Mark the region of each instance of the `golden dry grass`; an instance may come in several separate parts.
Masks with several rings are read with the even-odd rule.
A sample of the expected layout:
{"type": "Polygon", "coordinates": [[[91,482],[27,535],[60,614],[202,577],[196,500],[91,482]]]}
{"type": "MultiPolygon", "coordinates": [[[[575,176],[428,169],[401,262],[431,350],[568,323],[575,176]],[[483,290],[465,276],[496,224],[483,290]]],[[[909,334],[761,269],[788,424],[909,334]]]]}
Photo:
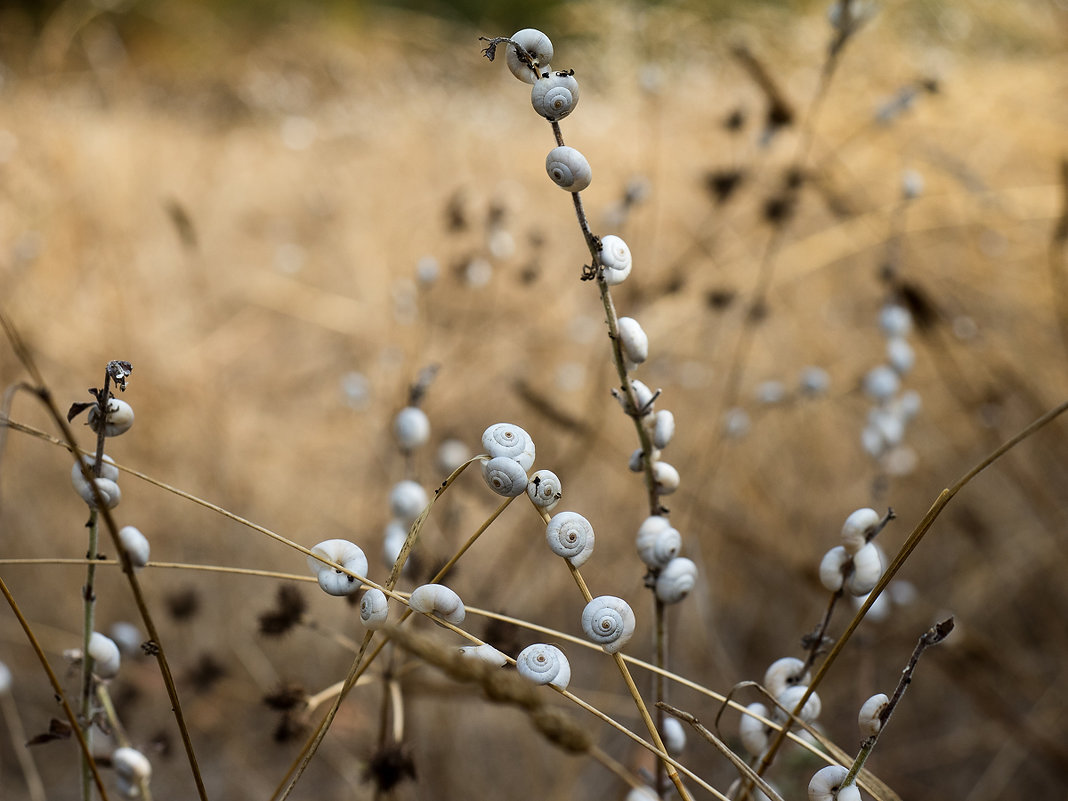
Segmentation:
{"type": "MultiPolygon", "coordinates": [[[[390,485],[406,473],[388,429],[421,367],[441,366],[424,402],[438,441],[457,436],[474,447],[488,423],[515,420],[535,436],[539,464],[562,475],[566,506],[587,515],[598,529],[598,552],[584,571],[595,592],[626,596],[640,612],[633,654],[649,657],[652,637],[632,535],[645,512],[638,478],[624,469],[635,435],[607,392],[613,381],[595,288],[577,280],[585,254],[568,198],[545,181],[540,163],[553,141],[515,80],[479,56],[477,34],[413,16],[373,16],[354,29],[312,19],[251,38],[173,2],[117,55],[106,16],[13,54],[3,88],[0,295],[62,403],[85,399],[108,358],[130,359],[136,427],[108,448],[117,460],[308,544],[333,536],[355,539],[377,560],[390,485]],[[464,283],[464,265],[484,255],[491,208],[518,244],[482,288],[464,283]],[[368,404],[353,410],[340,387],[350,370],[367,376],[368,404]],[[427,254],[443,265],[436,285],[417,289],[414,265],[427,254]],[[446,225],[449,204],[468,220],[462,231],[446,225]]],[[[637,266],[615,301],[650,333],[653,357],[636,375],[662,391],[681,432],[666,454],[684,480],[668,505],[703,576],[698,592],[672,613],[672,668],[717,691],[760,676],[771,659],[795,653],[824,608],[815,568],[850,510],[873,502],[892,505],[900,517],[881,538],[892,553],[936,496],[983,455],[1068,394],[1049,243],[1065,201],[1059,170],[1068,122],[1064,13],[1056,3],[974,4],[890,8],[847,49],[817,121],[807,167],[849,210],[837,215],[809,183],[776,258],[766,318],[755,330],[739,390],[753,429],[736,441],[722,437],[726,382],[771,228],[759,214],[798,147],[795,127],[758,146],[763,97],[728,53],[743,38],[803,113],[816,85],[829,31],[821,15],[756,9],[712,20],[691,9],[574,7],[552,24],[558,65],[575,67],[584,97],[563,135],[591,159],[596,181],[584,195],[595,232],[635,175],[650,187],[623,229],[637,266]],[[877,275],[896,229],[901,274],[934,304],[933,326],[914,336],[918,362],[908,381],[925,403],[908,436],[919,464],[873,501],[874,466],[858,445],[867,405],[858,384],[883,353],[875,318],[886,292],[877,275]],[[831,394],[763,408],[752,398],[760,380],[779,379],[792,386],[807,363],[830,371],[831,394]],[[873,110],[906,84],[935,76],[940,87],[889,126],[872,125],[873,110]],[[734,166],[747,172],[737,197],[717,208],[702,185],[707,170],[734,166]],[[903,169],[924,174],[925,194],[898,215],[903,169]],[[727,134],[721,121],[737,107],[749,120],[742,134],[727,134]],[[710,291],[735,293],[725,309],[711,307],[710,291]]],[[[890,690],[919,633],[948,610],[960,628],[929,656],[869,766],[904,797],[1061,797],[1066,776],[1064,672],[1066,435],[1058,421],[976,480],[952,504],[902,574],[917,589],[916,601],[863,628],[824,688],[824,730],[849,751],[856,746],[855,711],[870,693],[890,690]]],[[[157,609],[178,588],[195,588],[202,610],[191,622],[162,621],[213,798],[267,798],[296,748],[270,739],[277,718],[259,699],[284,677],[315,691],[340,678],[351,658],[323,636],[301,629],[278,642],[256,634],[256,616],[274,602],[274,580],[151,569],[143,574],[157,609]],[[202,694],[184,677],[203,653],[224,665],[226,677],[202,694]]],[[[405,672],[406,730],[420,777],[397,798],[623,797],[624,785],[593,762],[564,756],[536,737],[521,714],[490,706],[426,667],[405,672]]],[[[577,634],[578,595],[544,549],[536,518],[516,504],[463,561],[452,583],[466,601],[577,634]]],[[[2,461],[2,557],[80,557],[85,506],[68,489],[69,458],[58,447],[11,434],[2,461]]],[[[146,531],[156,559],[304,572],[304,558],[192,504],[127,478],[118,519],[146,531]]],[[[373,797],[360,775],[377,729],[379,688],[357,689],[297,793],[305,797],[373,797]]],[[[80,567],[3,567],[2,572],[54,659],[78,642],[80,567]]],[[[435,511],[425,537],[424,568],[447,556],[496,505],[476,478],[465,477],[435,511]]],[[[2,616],[0,638],[26,724],[36,733],[56,710],[14,619],[2,616]]],[[[139,743],[173,727],[154,665],[144,661],[123,674],[125,722],[139,743]]],[[[615,673],[593,655],[573,653],[573,690],[627,723],[637,721],[615,673]]],[[[70,794],[77,760],[66,743],[34,749],[59,798],[70,794]]],[[[158,797],[188,796],[193,790],[177,747],[156,761],[158,797]]],[[[348,605],[304,590],[321,626],[360,636],[348,605]]],[[[131,618],[125,585],[104,570],[99,620],[131,618]]],[[[776,770],[786,797],[800,797],[815,764],[792,755],[776,770]]],[[[684,760],[723,787],[730,770],[693,738],[684,760]]],[[[648,756],[580,717],[628,767],[651,766],[648,756]]],[[[686,690],[672,690],[671,701],[710,721],[717,707],[686,690]]],[[[0,776],[17,799],[24,791],[5,735],[0,776]]],[[[414,475],[430,486],[443,475],[428,452],[416,458],[414,475]]],[[[46,428],[43,412],[20,395],[11,416],[46,428]]],[[[7,347],[0,360],[5,386],[24,375],[7,347]]]]}

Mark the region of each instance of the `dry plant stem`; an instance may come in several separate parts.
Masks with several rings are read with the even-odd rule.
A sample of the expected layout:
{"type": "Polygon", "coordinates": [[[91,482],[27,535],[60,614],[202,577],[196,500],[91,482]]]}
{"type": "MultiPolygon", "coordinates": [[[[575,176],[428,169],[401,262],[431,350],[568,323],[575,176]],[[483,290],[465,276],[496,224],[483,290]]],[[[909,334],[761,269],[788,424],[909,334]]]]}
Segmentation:
{"type": "MultiPolygon", "coordinates": [[[[26,783],[31,801],[46,801],[44,785],[29,748],[22,747],[15,750],[22,774],[26,783]]],[[[0,695],[0,707],[10,739],[13,744],[25,743],[27,739],[13,694],[8,692],[0,695]]]]}
{"type": "Polygon", "coordinates": [[[951,617],[932,627],[920,637],[907,665],[903,670],[897,686],[885,709],[879,715],[881,726],[878,732],[866,738],[846,777],[841,781],[841,786],[846,786],[854,782],[874,748],[880,736],[912,680],[912,676],[920,658],[926,649],[941,642],[953,630],[955,620],[951,617]]]}
{"type": "Polygon", "coordinates": [[[108,796],[78,719],[60,683],[29,624],[6,584],[0,576],[0,590],[19,622],[48,677],[57,699],[62,706],[76,738],[83,758],[88,764],[94,782],[102,799],[107,800],[108,796]]]}
{"type": "MultiPolygon", "coordinates": [[[[949,488],[943,490],[909,536],[895,556],[879,581],[838,639],[815,674],[808,688],[792,712],[796,717],[821,682],[871,607],[895,576],[930,529],[947,504],[976,476],[1014,447],[1068,410],[1068,400],[1044,414],[992,452],[970,470],[949,488]]],[[[779,731],[761,759],[756,772],[762,775],[772,763],[785,738],[785,727],[779,731]]],[[[744,797],[745,789],[739,797],[744,797]]]]}

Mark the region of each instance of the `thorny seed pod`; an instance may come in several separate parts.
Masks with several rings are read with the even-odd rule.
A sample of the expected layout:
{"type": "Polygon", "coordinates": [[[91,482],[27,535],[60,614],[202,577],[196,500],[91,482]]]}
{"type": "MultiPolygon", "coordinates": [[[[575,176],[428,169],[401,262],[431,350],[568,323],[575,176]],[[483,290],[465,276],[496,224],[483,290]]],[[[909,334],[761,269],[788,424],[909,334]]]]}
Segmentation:
{"type": "Polygon", "coordinates": [[[676,557],[668,562],[656,579],[655,592],[658,599],[665,604],[673,604],[679,602],[689,595],[696,584],[698,570],[696,564],[690,559],[683,557],[676,557]]]}
{"type": "Polygon", "coordinates": [[[531,102],[536,112],[550,121],[557,121],[565,117],[573,111],[579,99],[579,84],[570,72],[553,72],[544,77],[537,79],[532,87],[531,102]]]}
{"type": "Polygon", "coordinates": [[[635,365],[643,363],[648,357],[649,339],[636,319],[629,317],[619,317],[618,322],[618,333],[623,352],[627,359],[635,365]]]}
{"type": "Polygon", "coordinates": [[[652,436],[654,446],[659,449],[665,448],[670,442],[673,437],[675,430],[675,419],[673,413],[665,408],[656,412],[653,429],[652,436]]]}
{"type": "Polygon", "coordinates": [[[685,748],[686,742],[686,735],[685,730],[681,722],[675,717],[667,716],[664,720],[662,729],[660,733],[669,754],[678,757],[685,748]]]}
{"type": "Polygon", "coordinates": [[[460,597],[452,590],[444,585],[436,584],[427,584],[416,588],[411,594],[409,600],[409,605],[412,610],[426,614],[436,613],[445,620],[458,626],[465,618],[466,612],[460,597]]]}
{"type": "Polygon", "coordinates": [[[135,568],[142,568],[148,563],[150,556],[150,544],[146,537],[136,528],[132,526],[126,526],[119,530],[119,539],[131,562],[135,568]]]}
{"type": "Polygon", "coordinates": [[[533,464],[535,457],[535,447],[532,439],[526,431],[518,426],[508,423],[498,423],[487,428],[482,436],[482,445],[491,458],[504,456],[511,458],[520,463],[525,470],[529,470],[533,464]]]}
{"type": "Polygon", "coordinates": [[[846,588],[853,596],[862,596],[868,594],[878,582],[883,572],[883,562],[878,546],[873,543],[868,543],[859,550],[853,557],[853,572],[845,581],[846,588]]]}
{"type": "MultiPolygon", "coordinates": [[[[796,684],[787,687],[778,695],[776,700],[780,706],[775,709],[772,714],[772,719],[780,723],[785,723],[788,718],[788,714],[793,712],[801,698],[808,689],[807,685],[796,684]]],[[[806,723],[811,723],[817,719],[822,709],[822,705],[819,695],[814,692],[810,696],[798,714],[799,718],[806,723]]]]}
{"type": "Polygon", "coordinates": [[[515,497],[521,495],[527,488],[528,478],[524,468],[514,459],[504,456],[499,456],[491,459],[482,461],[481,466],[483,477],[486,483],[495,493],[504,497],[515,497]]]}
{"type": "Polygon", "coordinates": [[[546,539],[552,551],[557,555],[566,559],[576,568],[585,563],[593,553],[595,538],[594,529],[587,519],[575,512],[566,511],[554,515],[546,526],[546,539]]]}
{"type": "Polygon", "coordinates": [[[410,406],[401,410],[394,419],[393,424],[394,435],[401,449],[405,451],[411,451],[423,445],[428,441],[430,434],[430,422],[425,412],[417,407],[410,406]]]}
{"type": "MultiPolygon", "coordinates": [[[[766,724],[749,714],[742,714],[739,725],[739,735],[745,749],[753,756],[760,756],[768,745],[769,735],[769,729],[766,724]]],[[[766,718],[768,710],[763,703],[754,703],[745,708],[747,712],[766,718]]]]}
{"type": "MultiPolygon", "coordinates": [[[[510,39],[531,55],[540,73],[548,72],[554,51],[551,41],[546,34],[537,29],[527,28],[516,32],[510,39]]],[[[519,79],[529,84],[533,84],[536,78],[533,72],[519,57],[512,45],[507,45],[506,54],[506,63],[510,71],[519,79]]]]}
{"type": "Polygon", "coordinates": [[[120,651],[114,641],[104,635],[94,631],[90,637],[88,652],[93,661],[93,673],[102,678],[111,678],[118,673],[120,666],[120,651]]]}
{"type": "Polygon", "coordinates": [[[497,667],[505,666],[508,660],[506,655],[491,645],[485,643],[475,646],[466,646],[460,647],[459,651],[462,656],[479,660],[497,667]]]}
{"type": "MultiPolygon", "coordinates": [[[[363,551],[352,542],[342,539],[330,539],[319,543],[310,549],[312,553],[336,563],[352,573],[362,576],[367,576],[368,563],[363,551]]],[[[307,562],[311,572],[317,576],[319,586],[327,593],[334,596],[343,596],[351,594],[360,588],[360,581],[348,574],[330,566],[312,556],[307,556],[307,562]]]]}
{"type": "Polygon", "coordinates": [[[562,486],[560,480],[556,474],[548,470],[538,470],[530,476],[527,484],[526,491],[530,499],[535,506],[550,511],[554,508],[562,497],[562,486]]]}
{"type": "Polygon", "coordinates": [[[360,608],[361,621],[366,628],[373,630],[379,629],[387,622],[388,614],[388,599],[384,592],[375,588],[371,588],[366,591],[361,599],[360,608]]]}
{"type": "Polygon", "coordinates": [[[862,735],[866,738],[878,734],[883,724],[880,716],[890,702],[886,694],[880,693],[868,698],[860,709],[858,716],[858,725],[862,735]]]}
{"type": "Polygon", "coordinates": [[[551,684],[561,689],[567,689],[571,674],[569,662],[563,652],[555,646],[542,643],[535,643],[523,649],[516,658],[516,667],[520,675],[539,685],[551,684]]]}
{"type": "MultiPolygon", "coordinates": [[[[130,429],[134,421],[134,413],[131,406],[126,402],[116,398],[110,398],[107,403],[108,410],[104,424],[104,437],[113,437],[121,435],[130,429]]],[[[87,417],[88,425],[94,432],[99,434],[101,425],[99,408],[96,404],[89,408],[87,417]]]]}
{"type": "Polygon", "coordinates": [[[632,266],[631,252],[626,242],[617,235],[605,235],[601,240],[600,262],[603,268],[604,281],[611,286],[620,284],[629,276],[632,266]]]}
{"type": "Polygon", "coordinates": [[[589,639],[602,647],[606,653],[613,654],[619,652],[633,634],[636,626],[636,619],[630,606],[621,598],[606,595],[594,598],[585,607],[582,614],[582,629],[589,639]]]}
{"type": "Polygon", "coordinates": [[[426,491],[419,483],[412,480],[402,480],[393,487],[390,494],[390,507],[393,515],[409,524],[415,520],[427,505],[428,501],[428,496],[426,491]]]}
{"type": "Polygon", "coordinates": [[[770,665],[766,671],[764,678],[764,687],[772,697],[777,697],[788,687],[796,684],[807,685],[811,677],[809,672],[805,671],[803,675],[804,664],[802,660],[792,657],[785,657],[777,660],[770,665]]]}
{"type": "Polygon", "coordinates": [[[646,518],[638,529],[636,540],[636,544],[639,557],[646,566],[652,569],[660,569],[665,567],[677,556],[682,544],[680,532],[671,526],[667,518],[658,515],[654,515],[646,518]]]}
{"type": "Polygon", "coordinates": [[[829,765],[816,772],[810,781],[808,789],[809,801],[859,801],[860,797],[859,791],[854,784],[841,788],[841,784],[850,772],[845,767],[838,765],[829,765]]]}
{"type": "Polygon", "coordinates": [[[653,475],[659,494],[666,495],[673,493],[678,488],[680,481],[680,477],[677,470],[671,465],[662,461],[656,461],[653,466],[653,475]]]}
{"type": "Polygon", "coordinates": [[[592,179],[592,171],[588,161],[579,151],[574,148],[566,146],[558,146],[551,151],[546,158],[545,164],[547,173],[553,182],[567,191],[574,193],[582,191],[588,187],[592,179]]]}

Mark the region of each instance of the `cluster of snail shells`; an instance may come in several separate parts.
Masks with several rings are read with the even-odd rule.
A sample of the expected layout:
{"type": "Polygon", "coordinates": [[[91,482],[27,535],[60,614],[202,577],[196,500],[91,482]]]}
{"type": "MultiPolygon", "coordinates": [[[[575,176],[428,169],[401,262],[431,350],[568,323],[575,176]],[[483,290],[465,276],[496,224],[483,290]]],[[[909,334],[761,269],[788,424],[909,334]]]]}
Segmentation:
{"type": "Polygon", "coordinates": [[[100,476],[94,478],[90,481],[85,478],[81,465],[84,464],[91,475],[93,471],[94,457],[89,455],[84,455],[80,457],[81,464],[77,460],[73,465],[71,473],[71,480],[73,488],[86,504],[91,508],[96,508],[98,504],[93,489],[94,485],[102,500],[105,507],[112,510],[121,500],[121,491],[117,482],[119,477],[119,471],[111,457],[105,454],[102,458],[100,476]]]}
{"type": "Polygon", "coordinates": [[[882,551],[871,539],[882,519],[874,509],[864,508],[855,511],[847,518],[842,530],[842,545],[836,546],[827,552],[822,559],[819,570],[820,581],[829,592],[838,592],[844,590],[855,596],[867,595],[876,585],[884,572],[885,560],[882,551]]]}
{"type": "MultiPolygon", "coordinates": [[[[792,712],[806,690],[811,677],[802,660],[792,657],[784,657],[773,662],[765,672],[763,685],[769,696],[776,699],[782,707],[792,712]]],[[[758,702],[749,705],[739,724],[739,734],[746,751],[755,756],[761,755],[768,745],[771,729],[761,718],[785,723],[787,716],[778,706],[770,716],[767,705],[758,702]]],[[[821,710],[821,701],[814,692],[801,711],[800,716],[806,723],[815,720],[821,710]]]]}
{"type": "Polygon", "coordinates": [[[512,423],[497,423],[487,428],[482,436],[482,445],[488,456],[482,460],[481,466],[483,478],[492,491],[504,497],[517,497],[528,490],[528,477],[527,472],[533,464],[535,456],[535,447],[532,439],[526,431],[512,423]]]}

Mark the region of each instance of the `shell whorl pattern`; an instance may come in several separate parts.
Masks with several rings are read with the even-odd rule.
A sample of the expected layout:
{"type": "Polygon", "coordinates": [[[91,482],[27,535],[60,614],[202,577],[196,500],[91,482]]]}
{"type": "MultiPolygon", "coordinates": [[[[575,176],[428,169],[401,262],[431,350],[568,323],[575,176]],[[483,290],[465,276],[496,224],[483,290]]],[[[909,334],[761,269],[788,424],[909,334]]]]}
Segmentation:
{"type": "Polygon", "coordinates": [[[558,476],[550,470],[538,470],[529,477],[526,489],[528,495],[535,506],[548,510],[552,510],[562,497],[562,485],[558,476]]]}
{"type": "Polygon", "coordinates": [[[528,484],[528,478],[525,470],[521,464],[514,459],[506,456],[499,456],[482,462],[481,467],[484,480],[491,490],[504,497],[516,497],[525,492],[528,484]]]}
{"type": "Polygon", "coordinates": [[[360,602],[360,614],[363,625],[367,628],[373,630],[380,628],[386,623],[388,616],[388,599],[384,592],[374,587],[365,592],[360,602]]]}
{"type": "Polygon", "coordinates": [[[516,658],[516,667],[520,675],[539,685],[550,684],[566,690],[571,674],[569,662],[563,652],[555,646],[542,643],[535,643],[523,649],[516,658]]]}
{"type": "Polygon", "coordinates": [[[412,610],[426,614],[436,613],[445,620],[456,625],[462,623],[466,615],[466,610],[458,594],[446,586],[438,584],[427,584],[418,587],[412,592],[409,598],[409,605],[412,610]]]}
{"type": "Polygon", "coordinates": [[[590,601],[582,612],[582,628],[587,637],[602,648],[606,653],[614,654],[620,651],[633,634],[636,626],[636,619],[630,606],[623,599],[613,596],[599,596],[590,601]]]}
{"type": "Polygon", "coordinates": [[[579,100],[579,84],[570,72],[555,72],[538,79],[534,83],[531,94],[531,100],[533,107],[538,114],[551,121],[557,121],[565,117],[573,111],[579,100]]]}
{"type": "Polygon", "coordinates": [[[677,603],[686,598],[696,585],[698,571],[695,563],[690,559],[683,557],[675,557],[669,561],[660,573],[656,580],[655,591],[658,599],[667,604],[677,603]]]}
{"type": "Polygon", "coordinates": [[[482,446],[491,458],[505,456],[513,459],[520,463],[525,470],[529,470],[535,459],[535,447],[532,439],[528,433],[520,427],[509,423],[498,423],[487,428],[482,435],[482,446]]]}
{"type": "MultiPolygon", "coordinates": [[[[367,576],[368,562],[363,551],[352,542],[341,539],[330,539],[319,543],[310,549],[312,553],[337,564],[351,573],[363,576],[367,576]]],[[[350,595],[361,587],[360,581],[350,575],[326,564],[312,556],[307,556],[308,567],[317,577],[319,585],[326,593],[336,596],[350,595]]]]}
{"type": "Polygon", "coordinates": [[[677,556],[682,544],[681,535],[676,529],[671,526],[667,518],[658,515],[654,515],[647,518],[639,528],[636,539],[638,555],[646,566],[655,569],[660,569],[666,567],[670,561],[677,556]]]}
{"type": "Polygon", "coordinates": [[[575,567],[579,567],[587,561],[593,552],[595,539],[594,529],[586,518],[575,512],[566,511],[554,515],[546,526],[546,539],[552,551],[559,556],[567,559],[575,567]]]}
{"type": "Polygon", "coordinates": [[[616,235],[605,235],[601,240],[600,261],[603,267],[603,274],[605,282],[610,285],[617,285],[621,283],[629,276],[632,265],[631,253],[628,245],[622,238],[616,235]]]}
{"type": "Polygon", "coordinates": [[[562,188],[573,193],[582,191],[589,186],[592,180],[592,171],[588,161],[577,149],[567,146],[559,146],[550,151],[545,161],[546,171],[552,181],[562,188]]]}
{"type": "MultiPolygon", "coordinates": [[[[528,28],[515,32],[511,38],[513,42],[523,48],[533,59],[541,72],[548,71],[554,51],[552,43],[548,36],[538,29],[528,28]]],[[[528,66],[520,59],[513,46],[509,45],[506,51],[506,63],[510,71],[519,79],[530,84],[534,83],[536,79],[534,74],[528,66]]]]}

